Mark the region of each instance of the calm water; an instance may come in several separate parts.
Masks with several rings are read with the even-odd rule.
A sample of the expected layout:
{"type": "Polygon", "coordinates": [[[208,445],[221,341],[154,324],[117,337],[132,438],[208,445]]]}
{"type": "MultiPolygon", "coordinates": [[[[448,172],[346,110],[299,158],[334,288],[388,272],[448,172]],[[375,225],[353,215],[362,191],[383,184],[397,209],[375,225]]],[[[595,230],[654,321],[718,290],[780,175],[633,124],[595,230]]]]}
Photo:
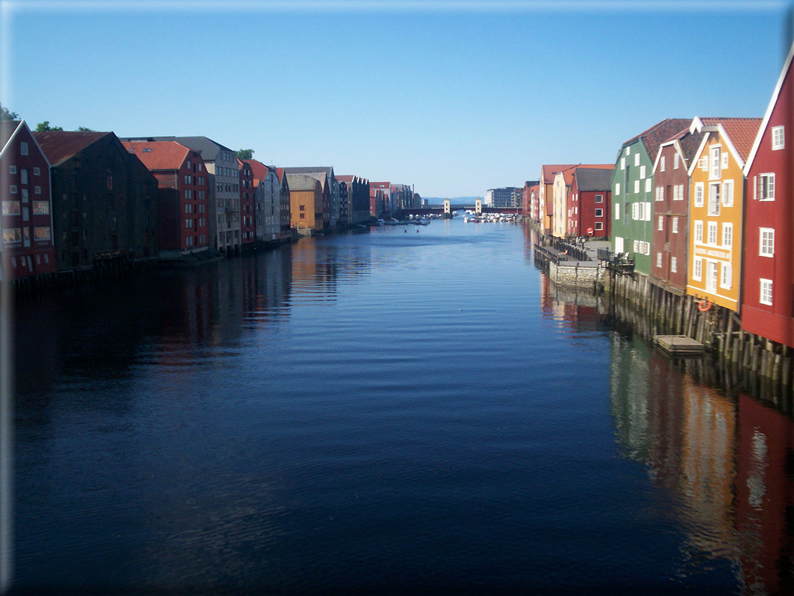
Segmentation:
{"type": "Polygon", "coordinates": [[[373,229],[372,233],[303,240],[291,247],[188,271],[163,273],[111,288],[89,289],[17,309],[16,492],[16,586],[19,593],[502,593],[660,593],[773,594],[791,591],[794,426],[789,418],[750,398],[705,387],[646,345],[607,328],[596,300],[552,287],[531,262],[530,233],[520,226],[455,221],[420,227],[373,229]]]}

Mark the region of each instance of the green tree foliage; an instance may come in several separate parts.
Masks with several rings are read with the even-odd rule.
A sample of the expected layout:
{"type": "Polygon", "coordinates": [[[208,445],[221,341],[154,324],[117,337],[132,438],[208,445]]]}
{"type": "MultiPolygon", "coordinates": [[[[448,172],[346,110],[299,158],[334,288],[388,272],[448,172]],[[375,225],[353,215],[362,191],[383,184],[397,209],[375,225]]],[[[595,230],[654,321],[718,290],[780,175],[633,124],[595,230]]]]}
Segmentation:
{"type": "Polygon", "coordinates": [[[241,149],[236,152],[237,157],[241,160],[248,160],[253,159],[254,149],[241,149]]]}
{"type": "Polygon", "coordinates": [[[5,107],[0,104],[0,120],[5,121],[15,120],[19,120],[19,115],[15,112],[11,112],[5,107]]]}
{"type": "Polygon", "coordinates": [[[79,132],[95,132],[94,130],[87,127],[81,126],[79,126],[77,130],[79,132]]]}
{"type": "Polygon", "coordinates": [[[57,131],[63,131],[62,127],[56,126],[51,126],[49,121],[45,121],[38,123],[35,130],[36,132],[57,131]]]}

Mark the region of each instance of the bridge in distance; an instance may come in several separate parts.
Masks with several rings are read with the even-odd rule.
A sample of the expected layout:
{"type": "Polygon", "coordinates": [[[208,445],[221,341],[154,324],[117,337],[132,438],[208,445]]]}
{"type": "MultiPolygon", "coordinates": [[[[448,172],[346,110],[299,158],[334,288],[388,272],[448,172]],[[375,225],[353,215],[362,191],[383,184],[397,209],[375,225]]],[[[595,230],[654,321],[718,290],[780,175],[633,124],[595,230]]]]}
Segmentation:
{"type": "MultiPolygon", "coordinates": [[[[408,215],[442,214],[446,212],[444,205],[431,205],[423,208],[407,209],[402,210],[403,214],[408,215]]],[[[492,207],[481,206],[479,212],[485,213],[520,213],[522,208],[492,207]]],[[[477,205],[471,204],[450,204],[449,211],[460,211],[471,210],[477,212],[477,205]]]]}

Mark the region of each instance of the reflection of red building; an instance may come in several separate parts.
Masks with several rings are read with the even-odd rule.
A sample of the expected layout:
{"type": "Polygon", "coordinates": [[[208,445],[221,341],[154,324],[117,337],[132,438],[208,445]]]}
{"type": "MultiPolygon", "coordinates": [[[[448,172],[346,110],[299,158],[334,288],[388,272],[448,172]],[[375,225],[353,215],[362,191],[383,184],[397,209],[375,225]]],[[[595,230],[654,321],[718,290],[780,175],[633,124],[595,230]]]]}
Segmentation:
{"type": "Polygon", "coordinates": [[[794,461],[794,420],[764,405],[744,394],[739,395],[739,433],[738,458],[739,468],[735,490],[736,512],[736,528],[741,541],[740,559],[742,577],[746,586],[753,588],[753,593],[770,594],[788,594],[794,591],[792,562],[794,558],[794,548],[788,524],[794,505],[794,480],[792,476],[794,461]]]}

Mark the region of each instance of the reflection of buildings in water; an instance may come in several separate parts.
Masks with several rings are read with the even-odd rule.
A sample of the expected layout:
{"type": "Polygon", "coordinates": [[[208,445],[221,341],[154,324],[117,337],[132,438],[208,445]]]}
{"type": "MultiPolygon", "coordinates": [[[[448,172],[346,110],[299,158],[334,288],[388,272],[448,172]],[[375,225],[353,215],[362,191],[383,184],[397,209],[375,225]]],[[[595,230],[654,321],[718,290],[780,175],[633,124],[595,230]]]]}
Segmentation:
{"type": "Polygon", "coordinates": [[[522,227],[524,238],[524,257],[526,262],[533,263],[534,261],[534,251],[533,247],[540,244],[540,234],[532,226],[525,222],[522,227]]]}
{"type": "Polygon", "coordinates": [[[589,329],[594,330],[600,328],[602,320],[601,315],[605,313],[600,300],[594,293],[558,285],[549,280],[548,276],[541,274],[540,281],[541,316],[546,319],[557,320],[562,328],[580,331],[589,329]]]}
{"type": "Polygon", "coordinates": [[[735,489],[736,511],[736,527],[740,543],[741,578],[749,593],[773,594],[794,593],[794,542],[792,536],[794,526],[794,419],[767,407],[745,394],[740,394],[738,403],[739,419],[738,442],[738,470],[735,489]]]}
{"type": "Polygon", "coordinates": [[[314,300],[335,300],[337,285],[340,280],[352,283],[369,274],[372,261],[371,247],[345,243],[341,236],[331,244],[327,238],[302,238],[292,248],[291,268],[292,274],[292,294],[294,298],[302,297],[314,300]]]}
{"type": "Polygon", "coordinates": [[[617,441],[628,457],[642,461],[648,461],[650,452],[649,419],[650,401],[653,397],[649,389],[649,368],[647,347],[643,342],[627,340],[615,334],[611,334],[610,382],[611,390],[610,394],[611,410],[617,441]]]}
{"type": "Polygon", "coordinates": [[[259,323],[265,323],[274,318],[279,318],[289,314],[288,304],[291,288],[291,246],[284,246],[277,249],[260,252],[252,256],[243,272],[243,315],[246,320],[254,319],[259,323]]]}

